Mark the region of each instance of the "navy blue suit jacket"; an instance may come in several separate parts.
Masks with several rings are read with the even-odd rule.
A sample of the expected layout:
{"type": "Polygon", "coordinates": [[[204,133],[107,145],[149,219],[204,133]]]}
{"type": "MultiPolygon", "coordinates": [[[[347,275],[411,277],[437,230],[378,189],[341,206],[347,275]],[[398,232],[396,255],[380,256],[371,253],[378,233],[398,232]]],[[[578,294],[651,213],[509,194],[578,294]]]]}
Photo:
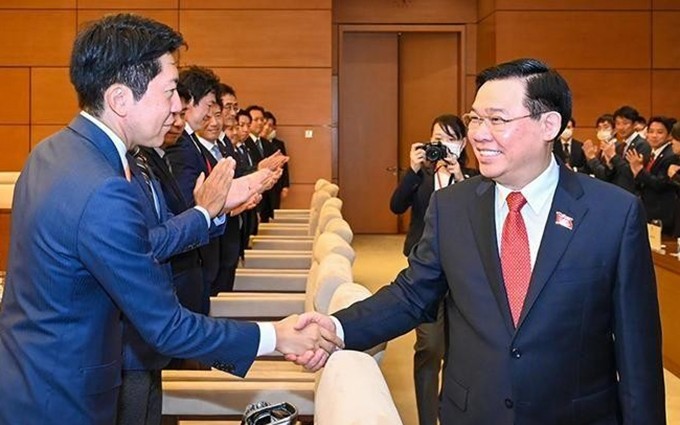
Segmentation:
{"type": "Polygon", "coordinates": [[[143,207],[133,185],[124,178],[120,159],[111,140],[98,127],[79,115],[64,129],[44,141],[33,150],[17,182],[14,196],[10,251],[6,286],[0,318],[0,423],[63,424],[111,424],[115,422],[118,389],[121,380],[122,348],[121,316],[125,315],[148,343],[165,355],[183,358],[195,358],[238,375],[244,375],[255,357],[259,341],[257,324],[213,319],[190,313],[178,304],[165,268],[159,264],[153,251],[143,207]]]}
{"type": "Polygon", "coordinates": [[[409,257],[409,267],[400,273],[394,283],[383,288],[368,299],[336,314],[344,329],[346,347],[363,350],[402,334],[433,315],[439,302],[445,298],[450,346],[447,350],[442,389],[440,417],[442,425],[544,425],[548,424],[595,425],[665,425],[660,325],[654,272],[640,200],[616,187],[562,168],[517,330],[513,325],[502,276],[495,229],[494,182],[478,176],[432,194],[423,235],[409,257]],[[555,222],[558,211],[573,219],[572,229],[555,222]]]}

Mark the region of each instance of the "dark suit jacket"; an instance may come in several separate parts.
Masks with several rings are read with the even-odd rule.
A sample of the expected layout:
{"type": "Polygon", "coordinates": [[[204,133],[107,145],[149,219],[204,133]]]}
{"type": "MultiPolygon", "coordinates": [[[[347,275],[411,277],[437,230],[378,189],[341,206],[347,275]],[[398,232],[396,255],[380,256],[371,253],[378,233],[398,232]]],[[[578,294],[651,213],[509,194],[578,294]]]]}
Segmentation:
{"type": "MultiPolygon", "coordinates": [[[[284,188],[290,188],[289,164],[287,163],[283,165],[283,172],[280,179],[276,183],[270,192],[270,199],[271,205],[274,210],[279,209],[281,205],[281,193],[284,188]]],[[[284,141],[276,138],[275,138],[270,142],[274,152],[279,151],[284,155],[287,155],[284,141]]]]}
{"type": "MultiPolygon", "coordinates": [[[[191,206],[195,205],[193,190],[198,177],[202,172],[207,176],[211,168],[215,166],[217,162],[213,156],[201,143],[195,142],[185,130],[178,140],[176,144],[166,149],[166,154],[172,166],[173,172],[184,198],[188,200],[191,206]]],[[[210,289],[216,282],[219,272],[219,235],[215,235],[207,245],[200,247],[200,253],[202,260],[202,268],[204,283],[201,311],[207,315],[209,311],[209,301],[210,289]]]]}
{"type": "MultiPolygon", "coordinates": [[[[393,193],[390,202],[390,209],[395,214],[403,214],[411,207],[411,217],[408,230],[403,249],[404,256],[408,256],[412,248],[418,241],[423,233],[425,213],[429,203],[431,194],[434,192],[434,177],[433,170],[428,167],[423,167],[417,174],[410,167],[393,193]]],[[[466,177],[474,176],[479,174],[477,170],[464,168],[463,172],[466,177]]]]}
{"type": "Polygon", "coordinates": [[[625,151],[633,149],[643,155],[645,166],[649,160],[651,153],[651,148],[645,139],[637,135],[627,147],[622,143],[617,144],[616,149],[616,153],[610,162],[610,166],[608,166],[599,158],[595,158],[587,162],[589,169],[598,179],[612,183],[632,193],[637,193],[633,174],[625,157],[625,151]]]}
{"type": "MultiPolygon", "coordinates": [[[[244,143],[245,143],[252,162],[257,169],[257,164],[263,159],[275,153],[275,150],[270,142],[264,138],[260,138],[264,154],[261,154],[256,144],[249,135],[244,143]]],[[[258,204],[257,209],[263,222],[273,217],[273,210],[272,197],[271,192],[275,189],[273,188],[262,193],[262,201],[258,204]]]]}
{"type": "Polygon", "coordinates": [[[641,170],[635,178],[636,187],[642,199],[647,215],[647,220],[659,219],[662,223],[662,229],[665,234],[672,235],[674,226],[674,208],[676,196],[676,191],[667,174],[669,167],[675,159],[670,143],[655,159],[649,171],[645,168],[641,170]]]}
{"type": "Polygon", "coordinates": [[[587,161],[583,150],[583,146],[582,142],[575,139],[572,139],[570,143],[570,154],[568,157],[564,151],[562,140],[558,139],[553,144],[553,153],[565,163],[581,172],[585,172],[587,167],[587,161]]]}
{"type": "Polygon", "coordinates": [[[441,298],[446,297],[449,340],[457,342],[448,347],[442,390],[440,418],[442,425],[535,425],[558,424],[583,425],[637,424],[656,425],[665,424],[664,394],[661,352],[661,335],[654,272],[642,207],[636,198],[612,186],[562,167],[524,306],[516,331],[513,325],[502,278],[494,220],[495,183],[479,176],[434,193],[428,211],[423,236],[409,256],[409,267],[400,273],[393,284],[383,287],[375,295],[336,314],[343,327],[347,348],[363,350],[406,332],[424,320],[433,318],[441,298]],[[556,224],[557,211],[573,218],[573,229],[556,224]]]}
{"type": "MultiPolygon", "coordinates": [[[[202,262],[199,249],[194,249],[175,255],[170,260],[172,268],[173,280],[178,298],[181,304],[188,309],[195,312],[201,312],[201,297],[203,285],[202,262]]],[[[184,197],[174,177],[163,158],[155,150],[148,148],[143,148],[150,166],[159,182],[168,208],[172,214],[178,215],[191,208],[191,206],[184,197]]]]}
{"type": "Polygon", "coordinates": [[[15,189],[7,280],[0,318],[0,423],[61,424],[111,424],[115,422],[118,388],[121,382],[122,348],[121,315],[127,317],[145,340],[161,353],[182,358],[195,358],[241,376],[246,373],[257,352],[259,333],[257,324],[213,319],[191,313],[179,306],[165,268],[157,263],[149,237],[149,230],[138,195],[132,184],[125,179],[119,156],[111,140],[95,125],[79,115],[67,127],[39,144],[28,158],[15,189]]]}

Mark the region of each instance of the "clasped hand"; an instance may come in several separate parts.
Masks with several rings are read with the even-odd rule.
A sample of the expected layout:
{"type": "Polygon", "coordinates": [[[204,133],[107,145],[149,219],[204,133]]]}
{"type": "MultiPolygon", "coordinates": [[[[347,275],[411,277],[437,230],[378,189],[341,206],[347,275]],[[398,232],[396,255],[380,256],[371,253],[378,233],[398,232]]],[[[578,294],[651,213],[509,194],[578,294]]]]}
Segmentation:
{"type": "Polygon", "coordinates": [[[344,347],[344,343],[336,334],[335,324],[328,316],[318,313],[305,313],[301,315],[292,315],[274,324],[277,338],[276,350],[284,354],[286,359],[304,367],[311,371],[316,371],[323,367],[331,353],[344,347]]]}

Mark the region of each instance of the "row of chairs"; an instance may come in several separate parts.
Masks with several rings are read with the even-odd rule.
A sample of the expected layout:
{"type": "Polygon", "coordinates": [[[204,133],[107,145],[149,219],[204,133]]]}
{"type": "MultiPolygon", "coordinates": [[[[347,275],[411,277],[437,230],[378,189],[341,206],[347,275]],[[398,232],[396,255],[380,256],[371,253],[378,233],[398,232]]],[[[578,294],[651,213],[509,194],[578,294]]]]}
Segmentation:
{"type": "MultiPolygon", "coordinates": [[[[219,294],[211,299],[211,317],[275,319],[312,310],[330,314],[372,295],[368,289],[354,282],[352,271],[355,253],[351,246],[353,235],[350,227],[341,214],[342,203],[337,197],[337,186],[321,190],[324,185],[318,184],[308,210],[276,210],[274,222],[264,227],[273,234],[260,234],[252,239],[253,250],[246,251],[245,268],[238,268],[234,292],[219,294]],[[303,255],[308,261],[306,269],[301,268],[303,255]]],[[[241,415],[248,404],[264,400],[273,403],[286,401],[295,405],[302,417],[320,425],[381,424],[399,425],[401,421],[378,365],[384,353],[385,344],[363,353],[347,350],[334,353],[320,373],[309,373],[300,367],[273,357],[256,361],[244,380],[215,370],[201,371],[163,371],[163,412],[166,422],[174,422],[180,418],[193,418],[179,423],[190,425],[209,423],[206,419],[223,419],[241,415]]]]}

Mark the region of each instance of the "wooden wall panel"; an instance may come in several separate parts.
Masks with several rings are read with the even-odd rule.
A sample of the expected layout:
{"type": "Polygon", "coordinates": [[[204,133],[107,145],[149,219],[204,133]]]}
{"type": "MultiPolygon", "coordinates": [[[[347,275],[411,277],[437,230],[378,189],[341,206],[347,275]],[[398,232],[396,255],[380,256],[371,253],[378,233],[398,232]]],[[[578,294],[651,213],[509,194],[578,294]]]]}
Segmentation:
{"type": "Polygon", "coordinates": [[[299,184],[293,183],[290,188],[288,196],[282,200],[281,208],[309,209],[311,198],[314,191],[314,184],[299,184]]]}
{"type": "Polygon", "coordinates": [[[183,55],[183,64],[198,64],[211,67],[331,67],[331,16],[329,10],[274,11],[230,10],[214,11],[180,11],[180,30],[188,41],[190,47],[183,55]]]}
{"type": "Polygon", "coordinates": [[[71,9],[76,7],[76,0],[3,0],[0,3],[0,9],[71,9]]]}
{"type": "Polygon", "coordinates": [[[34,68],[31,72],[31,119],[33,124],[64,124],[69,122],[78,110],[77,97],[74,89],[69,80],[69,72],[68,68],[34,68]]]}
{"type": "Polygon", "coordinates": [[[20,11],[0,11],[0,40],[6,40],[0,52],[0,66],[67,66],[75,33],[75,11],[41,10],[42,11],[22,10],[20,11]]]}
{"type": "Polygon", "coordinates": [[[85,10],[78,10],[77,17],[77,23],[79,30],[86,23],[99,19],[108,14],[114,14],[124,12],[135,13],[161,22],[175,29],[179,29],[179,13],[177,10],[147,9],[120,10],[112,9],[89,9],[85,10]]]}
{"type": "Polygon", "coordinates": [[[64,125],[32,125],[30,135],[30,148],[33,149],[41,142],[48,137],[65,127],[65,123],[64,125]]]}
{"type": "Polygon", "coordinates": [[[0,68],[0,81],[2,81],[3,89],[4,102],[0,102],[0,124],[29,124],[29,68],[0,68]]]}
{"type": "Polygon", "coordinates": [[[653,5],[653,9],[658,10],[680,10],[680,3],[676,0],[652,0],[653,5]]]}
{"type": "Polygon", "coordinates": [[[496,8],[496,0],[477,0],[478,21],[481,21],[485,19],[490,15],[495,12],[496,8]]]}
{"type": "Polygon", "coordinates": [[[650,95],[651,85],[651,77],[649,71],[643,70],[558,70],[567,81],[573,93],[573,112],[579,126],[593,126],[598,116],[604,113],[611,113],[620,106],[630,105],[638,109],[641,114],[648,117],[651,111],[650,95]]]}
{"type": "Polygon", "coordinates": [[[467,24],[465,27],[465,46],[464,50],[465,58],[465,68],[464,73],[467,75],[474,75],[477,71],[476,67],[477,65],[477,52],[476,45],[477,47],[478,25],[476,24],[467,24]]]}
{"type": "Polygon", "coordinates": [[[477,61],[476,66],[478,71],[486,68],[496,63],[496,53],[497,49],[496,42],[496,14],[494,13],[480,22],[477,26],[477,50],[476,57],[477,61]]]}
{"type": "Polygon", "coordinates": [[[331,0],[180,0],[180,8],[183,9],[278,9],[288,10],[299,9],[331,9],[331,0]]]}
{"type": "Polygon", "coordinates": [[[215,71],[225,83],[233,86],[236,90],[240,106],[244,108],[253,103],[258,104],[272,110],[280,124],[291,125],[328,125],[331,121],[331,68],[320,69],[229,68],[216,68],[215,71]]]}
{"type": "Polygon", "coordinates": [[[676,12],[664,11],[666,12],[653,12],[652,32],[653,50],[653,68],[680,68],[680,31],[678,31],[678,22],[680,22],[680,11],[676,12]]]}
{"type": "Polygon", "coordinates": [[[331,172],[331,132],[329,127],[313,127],[279,126],[277,130],[278,135],[286,144],[287,153],[290,157],[289,168],[291,182],[300,183],[314,184],[318,178],[323,177],[330,180],[331,172]],[[310,128],[313,132],[313,138],[307,140],[304,136],[304,131],[310,128]]]}
{"type": "Polygon", "coordinates": [[[121,9],[126,10],[131,8],[140,9],[178,9],[178,0],[100,0],[78,0],[78,9],[121,9]]]}
{"type": "Polygon", "coordinates": [[[23,166],[25,160],[29,152],[29,125],[20,126],[6,125],[0,125],[0,152],[3,152],[0,156],[0,171],[19,171],[23,166]]]}
{"type": "Polygon", "coordinates": [[[502,62],[520,57],[534,57],[542,59],[553,67],[565,69],[593,68],[604,69],[642,69],[649,68],[651,61],[651,52],[649,39],[650,27],[650,12],[528,12],[496,12],[496,61],[502,62]]]}
{"type": "Polygon", "coordinates": [[[335,23],[368,23],[372,24],[393,23],[407,24],[420,23],[432,24],[437,23],[473,23],[477,21],[477,6],[475,1],[465,0],[423,0],[406,2],[390,0],[334,0],[333,5],[333,17],[335,23]]]}
{"type": "Polygon", "coordinates": [[[561,10],[565,11],[574,10],[598,10],[608,12],[622,10],[650,10],[652,0],[553,0],[547,1],[525,0],[496,0],[496,10],[561,10]]]}
{"type": "Polygon", "coordinates": [[[656,115],[662,115],[671,116],[680,119],[680,97],[678,94],[678,83],[680,80],[680,68],[672,71],[668,70],[652,71],[652,113],[656,115]]]}

